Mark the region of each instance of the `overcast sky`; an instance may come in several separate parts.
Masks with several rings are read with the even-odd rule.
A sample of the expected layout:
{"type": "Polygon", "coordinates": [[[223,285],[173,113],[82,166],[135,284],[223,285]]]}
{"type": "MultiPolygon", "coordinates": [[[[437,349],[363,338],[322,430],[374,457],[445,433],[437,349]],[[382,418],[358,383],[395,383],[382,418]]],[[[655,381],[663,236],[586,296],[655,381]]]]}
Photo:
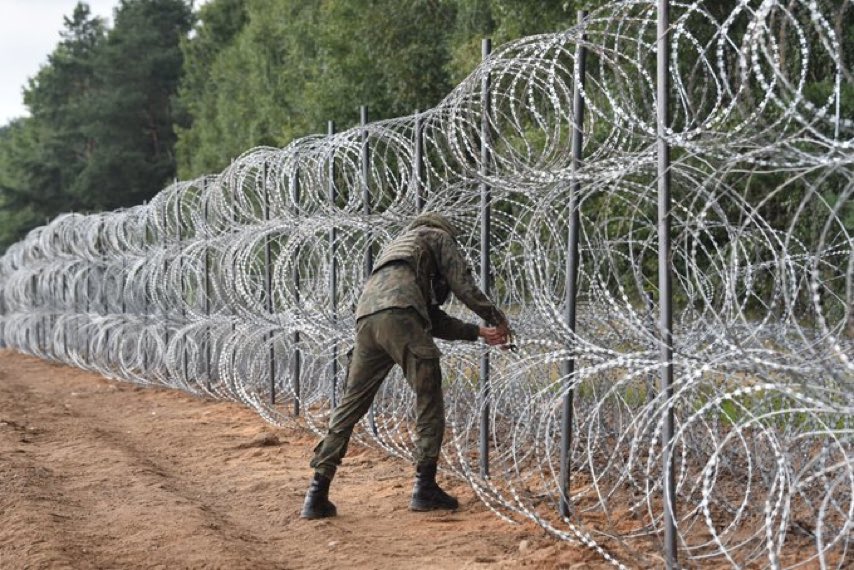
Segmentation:
{"type": "MultiPolygon", "coordinates": [[[[0,125],[4,125],[12,119],[27,114],[23,101],[22,90],[28,79],[36,74],[60,40],[59,32],[63,29],[63,16],[70,16],[78,0],[0,0],[0,125]]],[[[107,19],[111,26],[114,7],[118,5],[118,0],[87,0],[92,12],[107,19]]],[[[196,6],[205,2],[195,1],[196,6]]]]}

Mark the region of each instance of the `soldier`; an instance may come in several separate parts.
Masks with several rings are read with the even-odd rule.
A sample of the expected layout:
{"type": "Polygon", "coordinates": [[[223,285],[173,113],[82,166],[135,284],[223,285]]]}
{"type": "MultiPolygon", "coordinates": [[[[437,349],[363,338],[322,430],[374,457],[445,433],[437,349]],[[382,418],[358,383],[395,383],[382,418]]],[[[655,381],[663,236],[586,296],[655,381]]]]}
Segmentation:
{"type": "Polygon", "coordinates": [[[457,509],[458,501],[440,488],[435,479],[445,425],[439,350],[432,338],[473,341],[482,336],[489,345],[507,345],[510,331],[506,317],[477,287],[456,240],[457,231],[448,220],[435,212],[417,216],[408,228],[383,250],[359,299],[356,314],[356,339],[343,396],[331,417],[327,435],[316,447],[310,464],[315,470],[301,514],[301,518],[312,519],[336,516],[336,507],[328,499],[329,485],[345,454],[354,427],[368,410],[383,380],[395,364],[401,366],[408,383],[416,395],[416,478],[410,505],[411,510],[457,509]],[[462,322],[439,309],[452,291],[458,299],[490,325],[486,327],[462,322]]]}

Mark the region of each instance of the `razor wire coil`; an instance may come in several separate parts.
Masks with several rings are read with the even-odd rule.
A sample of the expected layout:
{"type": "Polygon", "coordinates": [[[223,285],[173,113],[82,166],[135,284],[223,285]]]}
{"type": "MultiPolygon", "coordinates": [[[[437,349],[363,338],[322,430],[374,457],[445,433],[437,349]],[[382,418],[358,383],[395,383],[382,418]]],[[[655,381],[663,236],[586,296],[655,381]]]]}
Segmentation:
{"type": "MultiPolygon", "coordinates": [[[[375,254],[417,215],[420,188],[428,211],[442,212],[464,231],[459,241],[474,267],[480,245],[480,184],[491,188],[493,297],[511,318],[520,348],[518,353],[493,352],[489,405],[491,477],[477,473],[481,345],[443,342],[447,425],[444,461],[497,515],[509,521],[531,519],[557,538],[581,542],[618,567],[656,565],[662,527],[662,430],[668,408],[677,412],[674,451],[680,557],[685,565],[842,568],[850,564],[854,517],[854,119],[840,115],[840,100],[852,81],[837,25],[848,6],[806,1],[742,0],[722,18],[705,2],[674,2],[671,32],[673,124],[666,137],[673,150],[674,390],[671,398],[657,388],[659,335],[655,321],[656,224],[655,5],[645,0],[613,2],[567,32],[524,38],[501,47],[436,107],[425,112],[293,141],[286,148],[251,148],[220,174],[171,184],[147,204],[113,212],[62,215],[9,248],[0,261],[0,338],[6,346],[126,380],[243,402],[276,426],[293,422],[295,400],[308,427],[324,432],[334,386],[340,391],[346,362],[368,250],[375,254]],[[569,191],[579,183],[580,245],[576,332],[564,320],[569,191]],[[558,516],[561,400],[574,390],[570,518],[558,516]],[[571,169],[572,91],[578,80],[574,54],[578,43],[587,49],[583,164],[571,169]],[[830,87],[822,97],[807,90],[813,68],[826,70],[830,87]],[[569,358],[577,363],[571,378],[559,372],[569,358]],[[481,99],[481,84],[490,78],[488,108],[481,99]]],[[[397,370],[389,376],[355,438],[400,457],[411,458],[413,397],[397,370]]]]}

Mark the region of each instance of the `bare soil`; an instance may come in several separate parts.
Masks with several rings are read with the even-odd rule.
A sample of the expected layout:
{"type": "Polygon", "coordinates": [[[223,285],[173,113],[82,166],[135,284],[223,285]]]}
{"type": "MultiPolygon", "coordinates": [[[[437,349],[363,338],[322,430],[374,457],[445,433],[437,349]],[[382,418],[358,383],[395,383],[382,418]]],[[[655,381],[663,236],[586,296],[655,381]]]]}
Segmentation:
{"type": "Polygon", "coordinates": [[[0,569],[127,569],[131,568],[202,569],[392,568],[396,569],[559,568],[609,568],[591,549],[550,539],[533,523],[514,525],[503,522],[480,503],[465,483],[443,476],[441,483],[460,498],[461,510],[451,513],[413,513],[407,509],[413,469],[407,463],[354,443],[330,493],[339,510],[338,518],[308,522],[297,517],[311,472],[307,464],[317,438],[301,428],[275,429],[240,404],[199,399],[177,391],[138,387],[6,350],[0,352],[0,569]]]}

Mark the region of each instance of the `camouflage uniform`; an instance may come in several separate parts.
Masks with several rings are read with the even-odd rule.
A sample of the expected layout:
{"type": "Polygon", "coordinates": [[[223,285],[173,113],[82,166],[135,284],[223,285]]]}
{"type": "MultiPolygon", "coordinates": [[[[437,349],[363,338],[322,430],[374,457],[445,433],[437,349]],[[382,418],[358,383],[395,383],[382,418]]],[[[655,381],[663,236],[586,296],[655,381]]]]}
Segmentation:
{"type": "Polygon", "coordinates": [[[357,308],[356,339],[343,396],[332,415],[327,435],[317,446],[311,464],[316,472],[331,479],[345,454],[353,428],[368,410],[382,382],[395,363],[402,367],[408,383],[416,394],[416,464],[434,463],[438,460],[444,432],[444,412],[439,359],[441,354],[432,337],[448,340],[477,340],[479,325],[465,323],[448,315],[439,308],[450,292],[490,325],[506,324],[505,316],[477,287],[455,238],[456,230],[438,214],[426,214],[416,218],[409,228],[383,250],[360,298],[357,308]]]}

